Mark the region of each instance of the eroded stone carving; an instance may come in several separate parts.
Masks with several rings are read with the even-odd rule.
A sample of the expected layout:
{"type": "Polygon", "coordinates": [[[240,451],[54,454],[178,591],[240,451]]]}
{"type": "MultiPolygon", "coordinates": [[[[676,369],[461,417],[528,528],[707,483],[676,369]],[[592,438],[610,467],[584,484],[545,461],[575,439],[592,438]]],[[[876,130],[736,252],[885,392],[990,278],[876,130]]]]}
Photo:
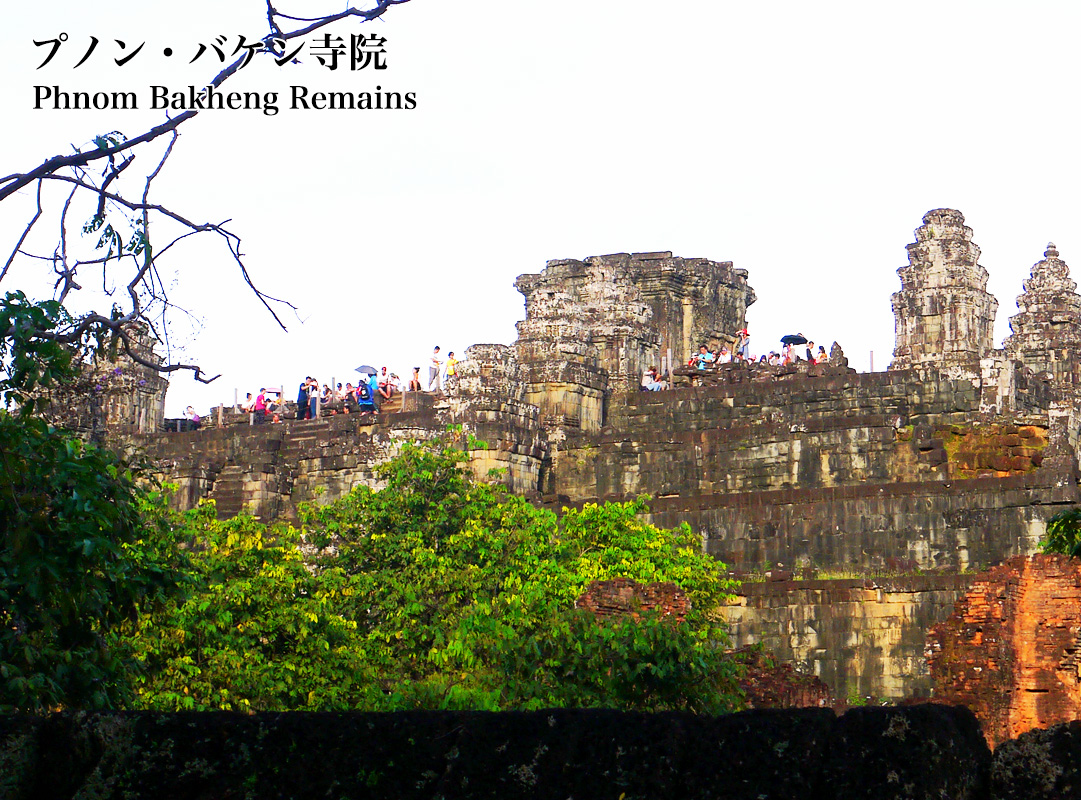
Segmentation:
{"type": "Polygon", "coordinates": [[[979,264],[980,248],[972,242],[972,229],[964,225],[964,216],[954,209],[934,209],[923,216],[923,223],[915,232],[916,242],[907,245],[909,264],[897,270],[903,287],[891,297],[896,324],[894,358],[890,369],[904,369],[928,363],[943,366],[972,363],[990,354],[993,349],[993,326],[998,304],[994,296],[986,291],[988,272],[979,264]]]}
{"type": "Polygon", "coordinates": [[[1021,362],[1037,376],[1044,374],[1063,390],[1074,391],[1081,385],[1081,297],[1076,293],[1077,283],[1070,278],[1068,266],[1053,243],[1048,243],[1043,259],[1033,265],[1030,277],[1024,281],[1024,291],[1017,298],[1019,313],[1010,318],[1011,334],[1004,342],[1004,348],[1010,357],[1021,362]]]}

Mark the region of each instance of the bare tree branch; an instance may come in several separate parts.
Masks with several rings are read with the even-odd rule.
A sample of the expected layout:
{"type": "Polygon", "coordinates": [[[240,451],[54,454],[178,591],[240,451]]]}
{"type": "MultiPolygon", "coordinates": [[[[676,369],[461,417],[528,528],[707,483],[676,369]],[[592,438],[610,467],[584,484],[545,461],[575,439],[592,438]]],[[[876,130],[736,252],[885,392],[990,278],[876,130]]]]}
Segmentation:
{"type": "Polygon", "coordinates": [[[42,212],[41,196],[42,182],[38,180],[38,185],[36,195],[36,212],[33,217],[24,229],[11,254],[5,263],[3,270],[0,270],[0,282],[5,277],[16,256],[20,251],[23,244],[36,223],[41,216],[42,212]]]}
{"type": "MultiPolygon", "coordinates": [[[[231,220],[199,223],[150,198],[151,186],[164,168],[178,139],[180,126],[201,112],[191,108],[128,140],[116,132],[95,138],[93,146],[49,158],[34,168],[0,177],[0,203],[36,182],[36,212],[21,233],[0,273],[1,282],[18,256],[51,262],[56,277],[54,295],[61,303],[82,286],[76,281],[79,269],[86,265],[101,265],[104,294],[111,295],[120,286],[126,287],[126,308],[115,307],[109,317],[93,312],[82,315],[62,331],[44,330],[35,333],[42,339],[76,345],[93,330],[114,332],[123,343],[125,353],[136,362],[163,372],[189,369],[200,382],[211,382],[197,365],[153,363],[133,350],[125,326],[140,320],[157,329],[149,315],[153,308],[168,342],[167,310],[179,308],[170,302],[158,268],[158,260],[179,242],[199,233],[214,233],[222,238],[245,283],[283,330],[288,330],[274,309],[279,303],[296,312],[298,308],[286,301],[266,294],[255,285],[241,251],[241,237],[225,227],[231,220]],[[26,251],[29,236],[43,214],[46,180],[71,186],[59,212],[59,238],[51,257],[26,251]],[[68,252],[68,225],[75,198],[85,198],[87,192],[93,198],[95,213],[83,229],[86,234],[104,226],[97,248],[107,248],[103,258],[74,258],[68,252]],[[139,201],[126,199],[122,185],[140,147],[167,135],[169,139],[153,170],[146,176],[139,201]],[[159,248],[154,246],[150,235],[151,223],[162,222],[165,218],[186,229],[159,248]],[[125,281],[110,281],[109,262],[115,259],[116,265],[134,269],[125,281]],[[119,229],[105,219],[113,212],[124,216],[124,223],[119,229]],[[88,167],[101,159],[107,160],[100,179],[88,167]],[[120,233],[130,226],[135,230],[126,244],[120,233]]],[[[264,51],[283,62],[286,42],[305,36],[345,18],[365,22],[380,18],[390,7],[404,4],[410,0],[377,0],[370,9],[347,8],[339,13],[310,18],[281,13],[271,0],[266,0],[267,36],[263,39],[264,51]],[[282,30],[285,20],[301,24],[295,30],[282,30]]],[[[245,54],[223,68],[207,85],[216,89],[240,70],[251,56],[245,54]]],[[[10,337],[14,330],[0,331],[0,337],[10,337]]]]}

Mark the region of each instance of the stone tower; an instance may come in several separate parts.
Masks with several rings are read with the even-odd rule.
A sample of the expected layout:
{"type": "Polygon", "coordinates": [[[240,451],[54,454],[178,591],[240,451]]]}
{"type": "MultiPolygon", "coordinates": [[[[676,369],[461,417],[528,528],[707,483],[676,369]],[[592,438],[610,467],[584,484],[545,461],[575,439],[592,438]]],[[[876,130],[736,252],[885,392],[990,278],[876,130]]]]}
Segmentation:
{"type": "MultiPolygon", "coordinates": [[[[86,439],[97,442],[108,442],[124,435],[159,432],[164,420],[164,401],[169,382],[159,370],[136,362],[121,351],[111,357],[104,353],[96,354],[93,359],[79,365],[75,376],[48,391],[48,405],[42,413],[50,423],[73,432],[86,439]]],[[[147,325],[133,322],[127,329],[130,349],[144,360],[153,363],[164,363],[155,351],[157,340],[147,325]]]]}
{"type": "Polygon", "coordinates": [[[1057,385],[1064,388],[1081,386],[1081,297],[1076,293],[1077,284],[1070,278],[1068,265],[1060,257],[1054,243],[1049,243],[1042,260],[1033,265],[1030,278],[1024,281],[1024,291],[1017,299],[1019,313],[1009,319],[1012,335],[1004,341],[1004,348],[1011,359],[1020,361],[1035,373],[1049,372],[1057,385]]]}
{"type": "Polygon", "coordinates": [[[934,209],[923,216],[923,223],[915,232],[916,242],[907,245],[909,264],[897,270],[903,287],[891,297],[895,319],[895,350],[891,369],[904,369],[927,363],[943,366],[970,364],[989,354],[993,348],[993,326],[998,302],[986,289],[988,273],[978,262],[981,250],[972,241],[972,230],[964,225],[964,217],[959,211],[951,209],[934,209]]]}

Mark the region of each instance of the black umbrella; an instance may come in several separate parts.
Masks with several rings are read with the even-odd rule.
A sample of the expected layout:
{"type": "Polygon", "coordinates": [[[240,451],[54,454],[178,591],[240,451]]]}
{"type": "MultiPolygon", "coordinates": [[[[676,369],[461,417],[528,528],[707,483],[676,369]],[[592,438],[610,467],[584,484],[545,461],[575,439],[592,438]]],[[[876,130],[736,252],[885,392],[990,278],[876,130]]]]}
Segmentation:
{"type": "Polygon", "coordinates": [[[785,345],[794,344],[792,345],[806,344],[809,340],[800,333],[793,335],[789,335],[783,336],[780,340],[781,343],[785,345]]]}
{"type": "Polygon", "coordinates": [[[369,365],[363,365],[355,369],[359,373],[369,375],[369,376],[374,375],[378,373],[377,369],[369,365]]]}

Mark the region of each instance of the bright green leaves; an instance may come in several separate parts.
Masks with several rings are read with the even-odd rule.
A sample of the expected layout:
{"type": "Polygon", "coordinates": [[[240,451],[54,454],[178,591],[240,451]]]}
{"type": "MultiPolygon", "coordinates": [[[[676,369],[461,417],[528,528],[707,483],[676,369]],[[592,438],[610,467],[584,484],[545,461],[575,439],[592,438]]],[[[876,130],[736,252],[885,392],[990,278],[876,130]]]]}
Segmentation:
{"type": "Polygon", "coordinates": [[[234,710],[456,708],[500,709],[575,706],[723,711],[738,703],[733,661],[723,652],[724,634],[712,613],[731,588],[721,565],[703,554],[689,528],[663,531],[643,521],[644,502],[586,507],[558,518],[497,487],[474,481],[461,452],[440,445],[408,446],[381,469],[384,489],[359,488],[335,503],[302,509],[302,531],[280,524],[265,526],[246,516],[218,522],[210,505],[180,515],[159,504],[147,507],[145,524],[180,544],[190,560],[185,593],[116,628],[116,644],[137,659],[136,705],[145,708],[234,710]],[[684,624],[652,618],[601,623],[573,606],[589,581],[616,577],[676,582],[695,604],[684,624]]]}

